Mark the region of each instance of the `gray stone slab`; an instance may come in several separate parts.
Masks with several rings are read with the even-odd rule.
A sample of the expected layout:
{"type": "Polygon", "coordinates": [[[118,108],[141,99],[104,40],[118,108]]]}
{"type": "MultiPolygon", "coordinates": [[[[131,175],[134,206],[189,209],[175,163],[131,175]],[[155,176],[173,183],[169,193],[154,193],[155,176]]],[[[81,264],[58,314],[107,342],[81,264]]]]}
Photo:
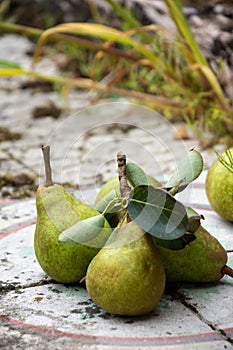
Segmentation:
{"type": "Polygon", "coordinates": [[[154,338],[187,336],[208,333],[214,333],[208,326],[199,320],[192,312],[176,301],[172,301],[170,297],[164,296],[159,304],[151,315],[137,318],[123,317],[108,314],[93,304],[88,296],[84,286],[67,286],[60,284],[50,284],[48,285],[23,289],[9,292],[4,296],[2,300],[5,306],[1,313],[4,311],[4,315],[11,317],[25,323],[72,334],[84,334],[96,337],[119,338],[134,338],[136,343],[137,338],[147,338],[152,341],[154,338]]]}
{"type": "MultiPolygon", "coordinates": [[[[172,293],[165,293],[159,304],[151,315],[139,318],[119,317],[108,314],[93,304],[88,296],[84,285],[68,286],[54,282],[46,278],[35,258],[33,247],[33,238],[35,227],[35,199],[23,201],[10,201],[1,203],[6,216],[14,220],[8,222],[9,227],[4,227],[0,238],[2,263],[0,267],[0,273],[3,287],[5,288],[1,299],[0,308],[1,319],[6,328],[13,325],[18,329],[28,332],[29,345],[34,336],[32,332],[38,332],[37,340],[42,344],[46,345],[47,334],[52,334],[57,338],[64,338],[64,343],[57,341],[57,347],[72,344],[80,345],[86,342],[96,349],[109,349],[122,347],[139,349],[143,347],[157,348],[159,345],[164,349],[198,348],[202,349],[219,348],[229,348],[229,341],[232,331],[231,304],[232,280],[225,278],[216,285],[183,286],[178,290],[186,299],[186,304],[179,295],[174,298],[172,293]],[[221,334],[220,330],[226,333],[226,337],[221,334]],[[218,305],[218,312],[214,308],[218,305]]],[[[93,188],[89,189],[86,197],[93,201],[93,188]]],[[[229,265],[233,264],[232,254],[229,254],[229,265]]],[[[20,342],[24,341],[20,336],[20,342]]]]}
{"type": "Polygon", "coordinates": [[[8,200],[4,201],[0,204],[0,219],[1,217],[0,226],[0,235],[12,229],[15,230],[22,225],[36,221],[36,215],[35,198],[29,198],[31,199],[9,201],[8,200]]]}
{"type": "Polygon", "coordinates": [[[28,224],[25,220],[17,223],[17,227],[12,226],[1,235],[0,234],[1,256],[1,262],[0,269],[1,283],[5,288],[9,285],[13,285],[16,287],[21,287],[26,285],[30,285],[35,283],[39,283],[41,279],[45,278],[45,275],[38,264],[34,253],[33,242],[35,228],[35,224],[31,224],[30,220],[28,224]]]}
{"type": "MultiPolygon", "coordinates": [[[[226,334],[227,332],[233,341],[232,332],[233,334],[233,319],[232,315],[233,305],[232,291],[233,287],[233,279],[225,275],[219,282],[215,284],[194,286],[190,286],[183,289],[184,292],[187,297],[189,303],[196,306],[195,308],[201,317],[219,329],[222,329],[226,334]]],[[[229,265],[233,266],[233,253],[229,253],[229,265]]]]}
{"type": "MultiPolygon", "coordinates": [[[[56,161],[54,171],[60,178],[65,179],[66,169],[69,168],[70,175],[72,167],[74,172],[79,174],[80,185],[93,184],[99,169],[107,164],[109,165],[107,169],[109,173],[116,172],[116,165],[110,161],[115,160],[117,151],[121,150],[125,152],[129,160],[138,162],[145,170],[155,176],[164,176],[169,175],[176,166],[178,161],[185,155],[192,146],[198,146],[196,140],[181,141],[177,141],[174,149],[174,139],[175,127],[159,114],[155,112],[133,104],[124,101],[122,102],[111,102],[99,104],[88,109],[82,110],[69,116],[60,122],[50,135],[49,142],[51,145],[53,160],[56,161]],[[126,125],[130,130],[125,130],[126,125]],[[88,173],[88,181],[86,178],[88,173]]],[[[104,172],[104,182],[111,175],[104,172]]],[[[69,182],[70,178],[65,181],[69,182]]]]}
{"type": "MultiPolygon", "coordinates": [[[[43,166],[41,169],[41,157],[40,145],[48,142],[51,146],[51,156],[55,181],[70,182],[76,184],[77,180],[76,176],[78,172],[80,185],[94,184],[96,176],[101,168],[105,170],[103,174],[103,181],[107,180],[112,172],[117,172],[115,160],[117,152],[122,151],[126,153],[129,160],[137,162],[149,173],[155,176],[167,176],[176,166],[178,161],[194,146],[198,147],[197,140],[178,141],[174,140],[175,128],[168,120],[157,113],[142,106],[133,104],[124,100],[117,102],[111,101],[76,111],[67,112],[57,120],[47,117],[32,120],[31,111],[38,101],[45,104],[45,97],[40,98],[40,94],[34,94],[25,100],[25,96],[14,105],[12,101],[9,101],[9,108],[4,111],[8,117],[3,121],[6,126],[13,130],[17,127],[17,131],[22,132],[22,139],[14,141],[14,148],[11,142],[2,142],[2,148],[8,150],[14,160],[21,164],[20,171],[23,167],[31,169],[39,175],[43,175],[43,166]],[[27,106],[27,111],[23,111],[20,107],[21,103],[27,106]],[[16,109],[16,118],[13,111],[8,109],[16,109]]],[[[7,164],[3,167],[7,168],[7,164]]]]}
{"type": "Polygon", "coordinates": [[[74,337],[60,336],[47,334],[46,337],[35,332],[24,331],[23,335],[19,330],[13,330],[9,327],[5,326],[6,327],[0,327],[1,337],[2,337],[1,342],[2,346],[9,350],[15,349],[14,345],[17,344],[17,350],[31,349],[42,350],[50,349],[55,350],[92,350],[128,350],[132,349],[137,350],[148,349],[153,350],[164,349],[162,350],[185,349],[194,350],[198,349],[205,350],[212,350],[228,349],[232,348],[230,344],[222,340],[216,340],[214,343],[210,341],[204,341],[197,343],[178,344],[166,345],[159,344],[159,343],[151,345],[152,344],[147,345],[144,341],[141,345],[125,345],[127,344],[119,345],[98,343],[88,339],[82,339],[74,337]]]}

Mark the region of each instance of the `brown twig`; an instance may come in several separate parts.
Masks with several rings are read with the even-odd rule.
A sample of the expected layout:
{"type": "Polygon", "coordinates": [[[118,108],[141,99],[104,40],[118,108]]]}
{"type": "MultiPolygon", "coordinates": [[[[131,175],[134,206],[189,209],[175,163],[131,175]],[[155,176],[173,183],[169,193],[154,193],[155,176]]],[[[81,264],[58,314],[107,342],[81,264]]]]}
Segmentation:
{"type": "Polygon", "coordinates": [[[42,145],[41,147],[43,154],[45,170],[45,186],[48,187],[53,185],[52,174],[52,172],[50,162],[50,146],[48,145],[42,145]]]}
{"type": "Polygon", "coordinates": [[[126,176],[126,154],[125,156],[122,152],[118,152],[117,154],[118,172],[119,180],[120,184],[120,188],[121,196],[124,197],[128,197],[129,193],[130,193],[131,189],[128,184],[126,176]]]}

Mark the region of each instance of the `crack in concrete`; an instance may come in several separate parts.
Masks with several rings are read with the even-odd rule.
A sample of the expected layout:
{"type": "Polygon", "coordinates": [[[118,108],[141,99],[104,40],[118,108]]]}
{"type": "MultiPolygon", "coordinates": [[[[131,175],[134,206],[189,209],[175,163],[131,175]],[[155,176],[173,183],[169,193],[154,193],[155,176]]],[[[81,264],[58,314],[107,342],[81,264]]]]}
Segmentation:
{"type": "MultiPolygon", "coordinates": [[[[174,300],[179,302],[186,308],[194,314],[202,322],[206,325],[213,331],[219,335],[222,339],[232,345],[233,343],[233,339],[228,336],[224,330],[218,327],[214,324],[204,317],[202,315],[199,311],[196,306],[189,301],[189,296],[186,295],[185,291],[178,289],[181,287],[177,286],[172,286],[167,289],[165,294],[170,296],[174,300]]],[[[5,294],[11,291],[14,291],[52,284],[58,283],[51,279],[41,279],[40,281],[33,283],[22,285],[17,285],[10,283],[0,287],[0,292],[5,294]]],[[[0,323],[3,327],[7,327],[12,330],[16,330],[20,332],[22,337],[23,334],[39,335],[38,331],[34,330],[26,330],[20,326],[12,325],[8,320],[8,315],[0,315],[0,323]]],[[[51,334],[48,334],[48,339],[52,339],[51,334]]]]}
{"type": "Polygon", "coordinates": [[[49,280],[41,280],[38,282],[36,282],[28,284],[23,285],[19,285],[16,283],[6,283],[6,285],[0,285],[0,292],[1,294],[5,294],[11,291],[17,291],[22,289],[26,289],[35,287],[42,286],[50,284],[52,284],[57,283],[51,279],[49,280]]]}
{"type": "Polygon", "coordinates": [[[16,158],[10,151],[10,150],[5,148],[4,150],[3,148],[3,150],[10,159],[13,160],[34,174],[34,176],[38,176],[38,174],[35,170],[35,169],[32,168],[25,163],[20,159],[16,158]]]}
{"type": "Polygon", "coordinates": [[[223,339],[231,344],[233,344],[233,339],[228,336],[223,329],[219,328],[211,322],[201,315],[201,314],[198,310],[195,305],[194,305],[188,301],[188,297],[186,296],[184,291],[177,290],[175,291],[169,292],[170,296],[176,300],[179,301],[187,308],[193,313],[204,323],[208,326],[214,331],[218,333],[223,339]]]}

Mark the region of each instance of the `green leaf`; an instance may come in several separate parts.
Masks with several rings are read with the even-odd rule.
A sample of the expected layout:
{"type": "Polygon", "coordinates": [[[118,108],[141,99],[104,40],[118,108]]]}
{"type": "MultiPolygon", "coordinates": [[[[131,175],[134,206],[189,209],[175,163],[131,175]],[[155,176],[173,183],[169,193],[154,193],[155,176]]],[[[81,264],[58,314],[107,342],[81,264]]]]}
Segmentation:
{"type": "Polygon", "coordinates": [[[14,62],[12,62],[4,60],[0,60],[0,66],[1,70],[3,68],[14,68],[19,69],[21,68],[20,65],[14,62]]]}
{"type": "Polygon", "coordinates": [[[136,187],[130,192],[128,207],[128,212],[131,219],[140,227],[145,231],[158,238],[168,240],[172,240],[180,237],[184,235],[188,226],[188,220],[186,211],[184,206],[166,191],[159,188],[155,188],[152,186],[141,185],[136,187]]]}
{"type": "MultiPolygon", "coordinates": [[[[97,204],[96,202],[95,209],[100,212],[104,212],[107,207],[111,201],[112,201],[117,198],[117,194],[115,190],[116,189],[113,189],[105,195],[97,204]]],[[[119,210],[119,209],[115,208],[115,204],[114,207],[109,208],[107,212],[115,212],[119,210]]]]}
{"type": "Polygon", "coordinates": [[[143,169],[136,164],[130,162],[126,164],[126,173],[127,179],[133,187],[137,186],[138,185],[147,185],[149,184],[149,180],[146,174],[143,169]]]}
{"type": "Polygon", "coordinates": [[[182,4],[181,0],[173,0],[173,1],[177,7],[178,7],[181,12],[182,10],[182,4]]]}
{"type": "Polygon", "coordinates": [[[185,234],[185,235],[179,238],[172,240],[166,240],[153,237],[158,245],[166,248],[172,250],[179,250],[184,249],[186,245],[195,240],[196,238],[194,234],[185,234]]]}
{"type": "Polygon", "coordinates": [[[97,237],[102,230],[104,226],[105,220],[103,215],[101,214],[79,221],[75,224],[61,233],[59,236],[59,241],[62,242],[75,244],[73,243],[85,243],[97,237]]]}
{"type": "Polygon", "coordinates": [[[33,64],[36,63],[41,53],[41,48],[51,35],[61,33],[81,35],[86,35],[101,39],[115,42],[125,46],[134,48],[137,52],[141,54],[155,64],[159,65],[161,63],[156,54],[153,53],[147,46],[142,44],[137,40],[136,40],[131,37],[133,34],[130,32],[123,32],[114,28],[104,25],[92,23],[79,23],[68,23],[60,24],[56,26],[43,31],[37,43],[34,53],[33,64]]]}
{"type": "Polygon", "coordinates": [[[156,179],[151,176],[148,176],[141,167],[134,163],[129,162],[129,163],[126,164],[126,176],[128,181],[131,186],[131,187],[135,187],[139,185],[151,185],[155,187],[162,187],[162,186],[156,179]]]}
{"type": "Polygon", "coordinates": [[[203,159],[200,153],[195,150],[190,150],[188,154],[181,162],[166,184],[165,186],[170,192],[173,195],[185,189],[188,185],[190,183],[196,179],[200,174],[202,172],[203,166],[203,159]]]}
{"type": "Polygon", "coordinates": [[[195,210],[190,207],[186,207],[186,209],[188,220],[188,231],[182,237],[172,240],[167,240],[161,239],[154,237],[155,240],[157,244],[168,249],[173,250],[179,250],[184,249],[186,245],[190,243],[196,239],[195,234],[195,233],[198,229],[200,226],[200,220],[203,219],[203,216],[198,214],[195,210]]]}

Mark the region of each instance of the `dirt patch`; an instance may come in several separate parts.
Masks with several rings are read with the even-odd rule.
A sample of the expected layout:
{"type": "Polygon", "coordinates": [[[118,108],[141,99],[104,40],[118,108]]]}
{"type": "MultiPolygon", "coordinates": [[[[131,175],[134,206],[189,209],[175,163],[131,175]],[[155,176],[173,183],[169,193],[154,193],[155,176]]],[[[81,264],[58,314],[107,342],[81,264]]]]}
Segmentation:
{"type": "Polygon", "coordinates": [[[5,198],[19,199],[27,197],[31,197],[35,195],[36,186],[35,179],[36,181],[35,176],[26,174],[25,173],[21,173],[15,176],[9,173],[4,173],[0,175],[0,188],[2,197],[5,198]]]}
{"type": "Polygon", "coordinates": [[[49,101],[47,105],[43,105],[35,107],[32,112],[32,116],[34,119],[41,118],[45,117],[50,116],[55,119],[59,118],[60,114],[61,114],[62,110],[61,108],[57,107],[53,101],[49,101]]]}
{"type": "Polygon", "coordinates": [[[6,127],[0,126],[0,142],[7,141],[11,141],[18,140],[22,138],[22,134],[17,132],[13,132],[6,127]]]}

